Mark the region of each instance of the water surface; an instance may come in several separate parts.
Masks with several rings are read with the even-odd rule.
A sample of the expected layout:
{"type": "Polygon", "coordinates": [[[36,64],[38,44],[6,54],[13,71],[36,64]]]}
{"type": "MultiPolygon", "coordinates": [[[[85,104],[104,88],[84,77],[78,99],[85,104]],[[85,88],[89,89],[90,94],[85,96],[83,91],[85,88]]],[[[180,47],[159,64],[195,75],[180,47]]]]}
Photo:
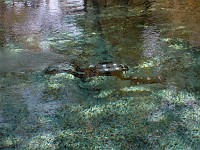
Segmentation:
{"type": "Polygon", "coordinates": [[[197,0],[190,0],[180,1],[176,0],[148,1],[92,0],[35,0],[33,1],[4,1],[0,2],[0,121],[0,149],[7,149],[125,149],[199,149],[200,137],[199,91],[200,87],[199,73],[200,63],[200,36],[199,32],[200,20],[200,5],[197,0]],[[63,61],[75,62],[82,67],[101,62],[111,61],[127,65],[129,69],[125,76],[150,77],[161,75],[167,80],[162,84],[144,84],[136,85],[128,81],[124,81],[114,77],[98,77],[90,78],[85,81],[79,79],[68,73],[62,73],[54,75],[45,75],[43,71],[49,65],[62,62],[63,61]]]}

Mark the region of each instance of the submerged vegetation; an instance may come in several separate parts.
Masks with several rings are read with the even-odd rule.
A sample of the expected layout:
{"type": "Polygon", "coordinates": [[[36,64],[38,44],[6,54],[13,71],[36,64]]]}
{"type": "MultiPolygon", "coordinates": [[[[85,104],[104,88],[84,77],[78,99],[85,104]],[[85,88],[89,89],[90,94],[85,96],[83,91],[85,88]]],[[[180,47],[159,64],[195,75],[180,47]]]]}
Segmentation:
{"type": "MultiPolygon", "coordinates": [[[[28,149],[40,149],[44,148],[49,149],[123,149],[158,149],[162,148],[171,149],[183,149],[187,148],[194,149],[198,149],[200,141],[200,133],[199,122],[200,115],[199,90],[200,86],[198,72],[200,56],[197,55],[198,50],[189,48],[181,49],[181,54],[178,46],[184,46],[177,41],[175,50],[170,48],[174,45],[166,43],[171,51],[167,51],[160,59],[156,57],[144,62],[136,68],[141,71],[157,66],[162,66],[162,72],[168,80],[163,84],[143,85],[133,85],[128,81],[122,81],[114,77],[95,77],[86,81],[82,81],[70,74],[63,73],[52,75],[45,75],[41,72],[35,72],[16,74],[9,74],[7,73],[1,74],[1,93],[2,99],[1,108],[6,109],[6,105],[9,103],[8,108],[12,103],[15,109],[8,112],[16,115],[7,114],[3,113],[6,118],[14,121],[15,127],[8,124],[1,125],[1,147],[15,147],[19,145],[28,149]],[[34,89],[37,91],[32,91],[32,96],[39,96],[38,105],[43,105],[49,108],[48,104],[53,105],[52,101],[59,101],[66,104],[57,111],[53,112],[47,108],[46,112],[37,112],[41,115],[34,119],[37,123],[31,127],[27,121],[29,118],[35,116],[27,108],[28,104],[18,106],[12,102],[12,94],[19,93],[15,90],[16,86],[22,90],[34,89]],[[26,135],[26,139],[17,135],[22,132],[28,133],[34,131],[36,136],[26,135]],[[23,129],[18,129],[17,126],[21,128],[22,124],[25,125],[23,129]],[[12,87],[9,91],[5,86],[10,86],[12,87]],[[13,83],[14,78],[18,79],[13,83]],[[46,129],[43,131],[44,124],[46,129]],[[13,119],[7,116],[13,116],[13,119]],[[43,95],[37,94],[38,92],[43,95]]],[[[35,99],[25,96],[26,99],[30,99],[27,103],[35,99]]],[[[20,94],[17,99],[20,101],[21,97],[20,94]]]]}
{"type": "MultiPolygon", "coordinates": [[[[56,23],[54,28],[48,24],[50,31],[39,38],[37,32],[27,36],[31,39],[25,42],[14,34],[14,30],[7,33],[8,35],[0,38],[0,113],[0,149],[73,149],[77,150],[110,149],[118,150],[125,149],[189,149],[194,150],[199,149],[200,145],[200,56],[200,49],[196,43],[188,38],[193,30],[182,23],[173,24],[166,13],[175,13],[171,5],[168,9],[168,0],[160,2],[140,1],[142,3],[129,0],[125,3],[119,0],[109,0],[105,3],[96,0],[88,2],[83,11],[78,10],[73,12],[67,11],[60,24],[56,23]],[[129,66],[129,70],[123,75],[128,76],[147,77],[161,75],[167,80],[163,83],[134,85],[130,80],[121,80],[113,76],[92,77],[83,80],[68,73],[60,73],[49,75],[44,73],[44,69],[47,65],[62,62],[60,55],[64,57],[64,61],[74,62],[81,67],[87,66],[94,63],[109,61],[119,62],[129,66]],[[30,44],[40,45],[44,50],[48,49],[48,53],[56,58],[50,59],[48,55],[28,51],[30,44]],[[32,59],[37,60],[41,66],[30,65],[32,59]],[[41,43],[37,43],[38,39],[42,37],[41,43]],[[57,29],[58,25],[63,26],[57,29]],[[159,20],[156,15],[160,16],[159,20]]],[[[0,33],[5,33],[7,29],[3,24],[0,28],[0,33]]],[[[34,7],[34,12],[38,12],[34,7]]]]}

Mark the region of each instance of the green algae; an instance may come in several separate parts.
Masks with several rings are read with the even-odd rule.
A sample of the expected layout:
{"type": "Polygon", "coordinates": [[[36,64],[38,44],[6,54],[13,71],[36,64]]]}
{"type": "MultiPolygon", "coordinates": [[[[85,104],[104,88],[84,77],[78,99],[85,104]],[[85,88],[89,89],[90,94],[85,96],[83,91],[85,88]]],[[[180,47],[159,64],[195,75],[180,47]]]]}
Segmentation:
{"type": "MultiPolygon", "coordinates": [[[[31,109],[27,110],[27,103],[23,103],[20,107],[13,103],[12,111],[7,111],[4,115],[14,121],[17,126],[25,126],[21,130],[15,126],[3,126],[1,123],[1,133],[3,137],[1,141],[1,148],[16,147],[28,149],[123,149],[158,149],[163,148],[170,149],[182,149],[186,148],[197,149],[199,146],[199,120],[199,98],[198,94],[199,84],[199,78],[197,74],[191,74],[192,70],[199,67],[198,61],[199,57],[197,55],[193,55],[193,51],[186,49],[182,51],[181,56],[177,49],[173,49],[161,57],[153,58],[143,62],[136,68],[139,72],[148,69],[153,70],[158,66],[162,66],[162,71],[169,71],[168,65],[172,67],[170,71],[175,72],[179,71],[190,79],[184,85],[180,77],[173,76],[167,76],[167,81],[162,85],[158,84],[152,85],[133,85],[128,81],[122,81],[114,77],[98,77],[90,78],[83,82],[78,78],[66,73],[62,73],[53,75],[45,75],[41,72],[5,73],[1,73],[1,96],[3,92],[5,95],[1,100],[3,103],[0,107],[6,109],[12,109],[8,101],[12,102],[12,98],[22,89],[27,92],[24,98],[19,93],[15,98],[21,101],[31,98],[27,95],[32,94],[35,98],[42,90],[42,95],[37,98],[39,101],[37,106],[32,105],[33,109],[37,110],[36,107],[43,104],[47,109],[53,101],[64,101],[60,107],[55,108],[55,111],[38,109],[37,116],[33,115],[31,109]],[[171,64],[177,61],[176,68],[180,62],[183,66],[177,70],[171,64]],[[30,126],[29,116],[35,120],[35,125],[30,126]],[[19,133],[28,133],[25,138],[17,135],[19,133]],[[3,101],[7,101],[7,107],[3,101]],[[9,90],[5,87],[11,87],[9,90]],[[28,92],[31,88],[32,92],[28,92]]],[[[29,99],[34,102],[37,99],[29,99]]]]}
{"type": "MultiPolygon", "coordinates": [[[[93,99],[91,94],[87,101],[82,101],[81,105],[73,106],[67,106],[62,109],[59,116],[61,116],[63,131],[58,134],[58,140],[55,141],[60,149],[65,148],[78,149],[82,147],[85,149],[105,149],[110,146],[114,149],[130,148],[137,149],[153,149],[166,148],[181,149],[188,148],[195,149],[199,147],[199,110],[199,99],[198,92],[194,89],[199,89],[199,78],[197,74],[189,74],[194,68],[198,68],[199,66],[196,60],[198,57],[189,49],[190,45],[186,47],[182,52],[181,56],[178,52],[179,49],[174,48],[171,52],[165,54],[158,60],[154,58],[138,66],[139,69],[163,65],[162,71],[165,71],[167,66],[166,64],[178,59],[173,57],[182,57],[179,62],[182,66],[179,71],[187,76],[187,74],[189,79],[186,84],[180,86],[183,82],[173,76],[173,82],[177,84],[168,85],[171,80],[169,75],[164,88],[156,88],[152,92],[153,86],[146,86],[142,85],[137,87],[132,87],[131,84],[125,84],[125,87],[121,86],[121,90],[126,93],[125,95],[118,92],[114,94],[117,91],[115,86],[117,82],[121,82],[121,81],[103,77],[84,83],[85,87],[91,86],[90,90],[94,90],[92,87],[102,87],[100,92],[93,93],[95,99],[93,99]],[[139,91],[152,91],[148,94],[143,96],[141,94],[132,96],[128,94],[128,91],[136,92],[139,91]],[[114,85],[110,84],[105,80],[109,79],[114,85]],[[110,89],[107,89],[105,85],[109,85],[110,89]],[[96,98],[101,99],[101,101],[95,101],[96,98]],[[197,84],[190,81],[194,80],[197,84]],[[179,84],[180,89],[176,87],[179,84]],[[110,87],[114,88],[112,91],[110,87]],[[186,89],[184,92],[183,88],[186,89]]],[[[170,64],[172,71],[178,71],[170,64]]],[[[120,89],[119,85],[124,85],[117,83],[119,89],[120,89]]],[[[178,67],[177,63],[174,67],[178,67]]],[[[169,44],[170,49],[172,48],[169,44]]]]}
{"type": "MultiPolygon", "coordinates": [[[[150,148],[159,148],[165,145],[167,149],[172,146],[175,148],[184,147],[188,147],[186,143],[182,145],[180,143],[185,140],[189,139],[194,140],[189,147],[196,148],[198,147],[198,135],[199,133],[198,122],[194,123],[191,127],[185,119],[181,120],[179,115],[182,114],[182,110],[192,111],[192,107],[187,107],[186,102],[184,105],[176,104],[176,100],[174,100],[173,104],[170,104],[171,99],[164,96],[157,96],[158,100],[155,100],[155,95],[151,97],[126,99],[108,102],[105,104],[95,105],[89,108],[84,108],[84,105],[73,107],[69,106],[64,108],[61,112],[63,119],[61,120],[66,120],[63,126],[63,133],[59,133],[59,141],[56,140],[59,144],[60,148],[71,146],[71,148],[77,149],[85,146],[86,142],[89,149],[97,149],[103,145],[105,149],[107,144],[111,145],[115,145],[115,149],[128,148],[132,147],[133,148],[140,149],[145,147],[150,148]],[[78,114],[73,124],[70,119],[68,118],[72,116],[78,114]],[[195,130],[197,135],[196,137],[189,134],[190,130],[195,130]],[[157,112],[153,112],[157,109],[162,112],[161,117],[157,112]],[[68,134],[69,130],[73,132],[69,136],[68,134]],[[164,104],[158,105],[159,100],[164,104]],[[69,141],[74,140],[74,145],[69,141]],[[68,114],[62,115],[64,111],[68,114]],[[174,138],[171,141],[171,135],[174,138]],[[163,103],[170,103],[166,105],[163,103]],[[176,105],[174,107],[169,105],[176,105]],[[60,140],[64,142],[59,143],[60,140]],[[69,113],[65,110],[69,110],[69,113]],[[158,119],[152,119],[156,117],[158,119]]],[[[194,100],[198,103],[198,98],[194,100]]],[[[197,115],[197,111],[192,114],[197,115]]],[[[189,118],[194,116],[187,116],[189,120],[189,118]]],[[[185,99],[188,98],[186,94],[185,99]]]]}

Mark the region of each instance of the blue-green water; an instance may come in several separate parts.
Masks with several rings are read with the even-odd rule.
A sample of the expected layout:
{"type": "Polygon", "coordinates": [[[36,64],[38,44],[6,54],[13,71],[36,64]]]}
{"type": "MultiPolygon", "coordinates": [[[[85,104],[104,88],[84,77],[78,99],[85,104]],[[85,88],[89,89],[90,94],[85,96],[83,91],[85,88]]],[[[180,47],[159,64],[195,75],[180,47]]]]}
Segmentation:
{"type": "Polygon", "coordinates": [[[0,149],[104,149],[192,149],[196,150],[200,148],[200,104],[199,100],[200,94],[200,37],[199,33],[200,19],[200,5],[197,0],[173,1],[169,0],[153,1],[132,1],[108,0],[104,1],[92,0],[68,0],[59,1],[55,0],[14,2],[8,1],[0,1],[0,135],[0,149]],[[105,76],[89,78],[84,81],[67,73],[61,73],[53,75],[46,75],[43,70],[48,66],[63,61],[73,62],[83,67],[101,62],[111,61],[127,65],[130,69],[124,76],[150,77],[161,75],[167,80],[162,84],[142,84],[136,85],[127,80],[125,81],[112,76],[105,76]]]}

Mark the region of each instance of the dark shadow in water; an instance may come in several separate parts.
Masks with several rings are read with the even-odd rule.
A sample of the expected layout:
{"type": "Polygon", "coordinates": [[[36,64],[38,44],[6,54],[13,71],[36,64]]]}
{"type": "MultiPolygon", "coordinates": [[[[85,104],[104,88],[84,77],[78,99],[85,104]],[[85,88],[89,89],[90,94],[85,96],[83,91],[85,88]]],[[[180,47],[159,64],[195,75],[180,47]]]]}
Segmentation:
{"type": "MultiPolygon", "coordinates": [[[[3,47],[4,46],[6,42],[5,33],[5,29],[4,24],[0,22],[0,47],[3,47]]],[[[2,2],[0,2],[0,17],[3,17],[4,15],[4,13],[6,9],[6,5],[2,2]]]]}
{"type": "MultiPolygon", "coordinates": [[[[93,22],[94,23],[93,25],[93,29],[98,31],[97,32],[99,35],[98,46],[100,49],[104,49],[101,52],[100,57],[102,58],[102,62],[103,60],[105,61],[109,61],[112,57],[111,55],[110,57],[109,51],[106,45],[107,45],[103,36],[102,29],[100,14],[100,10],[99,3],[98,4],[97,0],[92,0],[94,10],[94,14],[95,18],[93,22]]],[[[98,48],[97,51],[99,50],[98,48]]],[[[97,53],[98,55],[98,52],[97,53]]]]}
{"type": "MultiPolygon", "coordinates": [[[[92,0],[94,10],[94,14],[95,18],[93,22],[93,28],[98,32],[99,36],[98,45],[99,43],[97,51],[101,51],[101,54],[100,52],[96,52],[100,59],[101,57],[103,61],[114,61],[112,60],[117,58],[113,58],[114,56],[112,55],[110,50],[108,46],[108,43],[106,43],[107,39],[105,39],[106,35],[104,37],[103,33],[104,28],[102,28],[102,21],[100,15],[101,12],[100,11],[102,7],[101,6],[100,2],[97,0],[92,0]]],[[[152,2],[148,0],[142,1],[144,2],[136,3],[130,3],[129,0],[124,0],[126,1],[119,1],[119,3],[122,7],[123,10],[124,8],[124,12],[125,16],[123,16],[125,19],[124,26],[130,22],[132,17],[125,15],[129,13],[128,7],[131,5],[131,6],[135,7],[140,6],[144,7],[144,11],[146,12],[151,6],[152,4],[152,2]]],[[[139,17],[145,18],[148,20],[149,15],[148,15],[145,13],[143,13],[145,14],[139,17]]],[[[120,40],[120,45],[128,41],[126,40],[124,41],[120,40]]],[[[125,40],[128,37],[124,37],[125,40]]],[[[111,37],[112,37],[112,35],[108,35],[111,37]]],[[[106,0],[105,3],[106,4],[107,4],[106,0]]],[[[129,44],[131,43],[127,43],[127,45],[129,44]]],[[[112,47],[115,45],[111,45],[112,47]]]]}
{"type": "Polygon", "coordinates": [[[83,10],[86,12],[87,12],[87,0],[84,0],[83,4],[84,8],[83,10]]]}
{"type": "Polygon", "coordinates": [[[143,5],[145,7],[145,11],[147,11],[152,5],[153,1],[149,0],[144,0],[146,1],[139,3],[133,5],[135,6],[139,6],[143,5]]]}

